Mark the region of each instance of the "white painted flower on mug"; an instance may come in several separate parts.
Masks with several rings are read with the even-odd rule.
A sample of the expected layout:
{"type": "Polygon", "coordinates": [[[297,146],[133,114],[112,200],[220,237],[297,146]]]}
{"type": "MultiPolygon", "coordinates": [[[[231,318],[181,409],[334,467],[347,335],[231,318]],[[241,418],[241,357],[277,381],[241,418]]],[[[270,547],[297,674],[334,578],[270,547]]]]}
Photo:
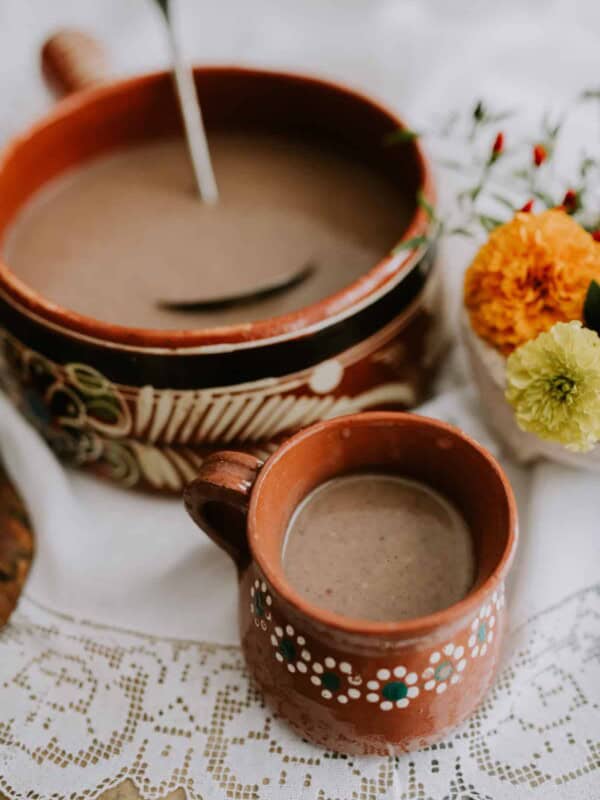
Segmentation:
{"type": "Polygon", "coordinates": [[[362,678],[358,675],[352,675],[352,665],[345,661],[337,662],[335,658],[328,656],[322,662],[314,661],[311,667],[313,673],[310,678],[312,684],[320,688],[321,698],[328,700],[334,699],[341,704],[346,704],[351,700],[355,700],[361,698],[361,691],[358,687],[362,685],[362,678]]]}
{"type": "Polygon", "coordinates": [[[472,658],[485,655],[489,646],[493,641],[496,618],[493,612],[492,604],[488,603],[483,606],[478,615],[473,621],[471,625],[471,633],[468,641],[468,645],[470,652],[472,658]]]}
{"type": "Polygon", "coordinates": [[[467,663],[464,657],[465,651],[463,646],[457,646],[453,643],[448,643],[439,651],[435,651],[430,655],[428,667],[423,671],[424,689],[428,691],[435,691],[439,694],[445,692],[449,685],[453,685],[459,682],[461,675],[467,663]]]}
{"type": "Polygon", "coordinates": [[[250,611],[253,616],[255,625],[265,630],[267,629],[267,622],[271,620],[271,614],[270,607],[272,603],[272,598],[268,593],[266,583],[256,579],[250,590],[251,598],[250,607],[250,611]]]}
{"type": "Polygon", "coordinates": [[[418,675],[414,672],[409,672],[405,666],[399,665],[391,670],[386,668],[379,669],[376,675],[377,679],[369,680],[366,684],[367,693],[366,700],[371,703],[378,703],[380,710],[388,711],[394,708],[404,708],[408,706],[411,700],[419,696],[419,689],[417,685],[418,675]]]}
{"type": "Polygon", "coordinates": [[[297,635],[292,625],[288,624],[284,628],[280,626],[275,626],[270,638],[272,644],[275,649],[275,659],[281,663],[286,664],[288,671],[292,673],[299,672],[304,674],[308,672],[308,665],[312,659],[311,654],[306,647],[306,639],[301,635],[297,635]]]}
{"type": "Polygon", "coordinates": [[[493,593],[492,598],[492,602],[495,607],[496,611],[500,611],[504,607],[505,603],[505,597],[504,586],[502,585],[497,591],[493,593]]]}

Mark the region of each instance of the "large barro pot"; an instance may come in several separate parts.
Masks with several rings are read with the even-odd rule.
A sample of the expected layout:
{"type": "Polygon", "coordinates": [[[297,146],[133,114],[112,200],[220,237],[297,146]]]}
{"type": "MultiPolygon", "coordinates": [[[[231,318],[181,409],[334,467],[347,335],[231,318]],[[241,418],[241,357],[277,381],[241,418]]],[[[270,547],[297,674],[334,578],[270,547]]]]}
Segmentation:
{"type": "MultiPolygon", "coordinates": [[[[403,124],[397,116],[374,101],[343,86],[301,75],[253,69],[211,67],[194,70],[208,129],[255,127],[283,132],[287,130],[348,147],[400,185],[414,204],[410,225],[398,231],[398,241],[424,238],[416,249],[397,249],[340,292],[290,314],[241,325],[199,330],[150,330],[107,324],[60,307],[33,291],[12,272],[9,264],[0,262],[0,321],[3,382],[16,403],[64,459],[126,485],[176,493],[195,475],[206,453],[216,449],[246,449],[261,457],[271,452],[282,438],[317,420],[368,409],[405,409],[422,400],[445,344],[441,326],[441,299],[424,205],[416,202],[418,191],[430,203],[434,201],[431,174],[417,140],[391,147],[384,144],[385,136],[403,124]]],[[[181,124],[170,74],[162,72],[107,83],[75,93],[58,103],[49,115],[7,146],[0,160],[0,240],[28,199],[48,181],[87,160],[124,146],[181,133],[181,124]]]]}

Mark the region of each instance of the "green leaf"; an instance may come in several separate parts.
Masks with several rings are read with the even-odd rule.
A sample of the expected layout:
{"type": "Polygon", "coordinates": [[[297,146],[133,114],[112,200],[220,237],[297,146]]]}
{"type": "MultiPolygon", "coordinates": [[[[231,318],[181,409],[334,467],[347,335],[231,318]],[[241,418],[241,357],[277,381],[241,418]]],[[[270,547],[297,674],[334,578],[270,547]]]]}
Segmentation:
{"type": "Polygon", "coordinates": [[[426,236],[420,235],[401,242],[396,246],[392,252],[395,254],[402,251],[415,250],[427,244],[429,240],[426,236]]]}
{"type": "Polygon", "coordinates": [[[580,177],[584,179],[592,169],[597,166],[598,162],[593,157],[587,156],[581,161],[580,167],[580,177]]]}
{"type": "Polygon", "coordinates": [[[524,180],[528,181],[531,176],[531,172],[527,169],[523,168],[519,169],[513,171],[513,177],[520,180],[524,180]]]}
{"type": "Polygon", "coordinates": [[[473,111],[473,117],[476,122],[481,122],[485,118],[486,114],[486,110],[483,101],[479,100],[476,104],[473,111]]]}
{"type": "Polygon", "coordinates": [[[515,111],[511,110],[508,110],[500,112],[488,116],[487,121],[490,123],[496,123],[510,118],[514,116],[515,111]]]}
{"type": "Polygon", "coordinates": [[[548,194],[540,190],[534,190],[533,194],[535,198],[540,200],[548,209],[555,208],[557,204],[555,200],[548,194]]]}
{"type": "Polygon", "coordinates": [[[468,228],[462,227],[456,227],[449,230],[448,233],[450,235],[454,235],[466,237],[471,238],[475,235],[468,228]]]}
{"type": "Polygon", "coordinates": [[[503,196],[493,192],[492,196],[497,202],[507,208],[512,212],[516,211],[513,203],[503,196]]]}
{"type": "Polygon", "coordinates": [[[446,159],[442,159],[437,161],[438,165],[444,168],[458,171],[464,169],[464,165],[460,162],[456,160],[446,159]]]}
{"type": "Polygon", "coordinates": [[[600,88],[596,88],[594,89],[588,89],[582,92],[580,96],[580,99],[585,101],[590,100],[600,100],[600,88]]]}
{"type": "Polygon", "coordinates": [[[545,143],[549,155],[552,145],[552,144],[559,134],[565,118],[559,118],[556,122],[552,122],[550,117],[547,113],[543,119],[542,125],[549,140],[549,142],[545,143]]]}
{"type": "Polygon", "coordinates": [[[479,184],[467,191],[466,194],[474,203],[479,196],[483,188],[483,184],[479,184]]]}
{"type": "Polygon", "coordinates": [[[416,140],[420,136],[417,132],[408,128],[399,128],[394,131],[385,135],[384,138],[384,145],[389,146],[406,143],[416,140]]]}
{"type": "Polygon", "coordinates": [[[165,16],[168,16],[169,10],[168,6],[169,4],[169,0],[155,0],[156,3],[159,7],[165,16]]]}
{"type": "Polygon", "coordinates": [[[444,137],[448,137],[452,132],[457,124],[460,120],[460,112],[454,111],[449,114],[444,122],[441,127],[440,132],[440,136],[444,137]]]}
{"type": "Polygon", "coordinates": [[[592,280],[588,288],[584,304],[584,318],[586,327],[590,328],[600,334],[600,285],[597,281],[592,280]]]}
{"type": "Polygon", "coordinates": [[[486,215],[479,215],[478,217],[479,221],[482,226],[488,233],[493,231],[499,226],[503,224],[502,220],[486,215]]]}
{"type": "Polygon", "coordinates": [[[427,201],[421,189],[417,193],[417,202],[419,206],[424,210],[429,221],[434,221],[436,217],[434,207],[427,201]]]}
{"type": "Polygon", "coordinates": [[[514,116],[514,111],[510,110],[507,110],[494,113],[490,113],[482,100],[478,101],[473,110],[472,114],[475,125],[482,124],[488,125],[490,124],[494,124],[514,116]]]}

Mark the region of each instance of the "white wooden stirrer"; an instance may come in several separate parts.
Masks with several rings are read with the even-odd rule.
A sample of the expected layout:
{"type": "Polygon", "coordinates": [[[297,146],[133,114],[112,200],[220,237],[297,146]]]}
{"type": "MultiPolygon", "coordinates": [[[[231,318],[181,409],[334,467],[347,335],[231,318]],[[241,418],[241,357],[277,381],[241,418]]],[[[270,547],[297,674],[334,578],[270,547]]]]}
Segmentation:
{"type": "Polygon", "coordinates": [[[220,198],[212,165],[207,138],[192,71],[184,62],[172,21],[170,6],[170,0],[156,0],[165,18],[173,66],[175,84],[181,108],[187,142],[197,187],[202,201],[210,205],[216,204],[220,198]]]}
{"type": "MultiPolygon", "coordinates": [[[[165,17],[173,65],[175,84],[178,95],[184,123],[186,138],[199,194],[204,203],[213,205],[218,202],[219,196],[201,111],[192,72],[184,62],[172,21],[170,0],[155,0],[165,17]]],[[[292,288],[306,280],[315,270],[314,264],[308,262],[295,271],[275,278],[249,291],[208,300],[194,299],[159,301],[159,306],[181,311],[194,311],[215,309],[243,305],[275,295],[292,288]]]]}

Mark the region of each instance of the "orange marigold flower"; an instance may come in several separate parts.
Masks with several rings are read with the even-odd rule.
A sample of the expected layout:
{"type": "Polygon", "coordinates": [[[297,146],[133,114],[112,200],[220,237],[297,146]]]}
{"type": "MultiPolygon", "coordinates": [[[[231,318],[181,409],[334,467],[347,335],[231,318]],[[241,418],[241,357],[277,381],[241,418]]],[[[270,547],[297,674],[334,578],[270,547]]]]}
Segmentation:
{"type": "Polygon", "coordinates": [[[518,212],[510,222],[496,228],[476,256],[465,276],[464,298],[474,332],[502,353],[508,355],[517,347],[551,328],[555,323],[582,320],[583,306],[587,290],[592,279],[600,280],[600,249],[591,235],[563,210],[551,209],[538,214],[518,212]]]}

